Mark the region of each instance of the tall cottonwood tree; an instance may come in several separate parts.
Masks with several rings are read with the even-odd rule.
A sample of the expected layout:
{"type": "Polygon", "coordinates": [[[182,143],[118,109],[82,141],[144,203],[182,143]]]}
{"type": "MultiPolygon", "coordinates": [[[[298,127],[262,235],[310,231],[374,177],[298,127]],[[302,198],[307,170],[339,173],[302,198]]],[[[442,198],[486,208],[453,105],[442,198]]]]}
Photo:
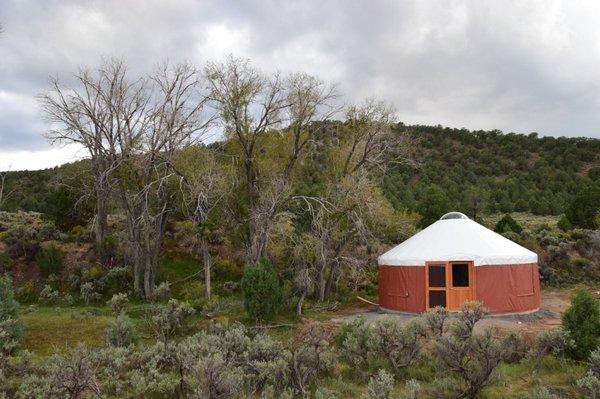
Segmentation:
{"type": "Polygon", "coordinates": [[[218,112],[228,138],[234,141],[239,148],[241,166],[244,177],[248,214],[247,257],[249,264],[254,264],[265,255],[275,217],[281,212],[291,195],[291,183],[298,160],[305,151],[307,144],[316,133],[315,122],[326,120],[336,111],[332,101],[337,97],[335,87],[307,74],[294,74],[284,79],[278,73],[268,76],[251,66],[248,60],[229,57],[224,63],[210,64],[205,69],[211,99],[218,112]],[[280,134],[284,136],[283,158],[279,164],[267,168],[260,161],[268,134],[280,134]]]}
{"type": "Polygon", "coordinates": [[[71,86],[62,83],[56,78],[50,78],[51,89],[40,97],[41,106],[48,120],[54,127],[45,135],[52,143],[75,144],[84,148],[90,156],[90,171],[93,177],[93,188],[95,208],[95,218],[94,222],[96,246],[97,250],[101,250],[107,231],[107,218],[113,180],[112,174],[119,165],[119,159],[116,148],[118,140],[122,139],[123,129],[126,125],[134,125],[141,121],[141,111],[144,106],[138,82],[126,82],[126,67],[122,61],[114,59],[104,61],[103,65],[95,70],[81,67],[74,75],[75,85],[71,86]]]}
{"type": "Polygon", "coordinates": [[[176,197],[176,191],[173,187],[177,180],[174,161],[178,153],[201,139],[210,123],[210,119],[205,115],[205,105],[208,98],[202,94],[201,76],[195,68],[189,64],[179,64],[172,67],[165,63],[140,84],[139,90],[133,91],[141,96],[143,107],[139,109],[139,123],[126,126],[116,145],[116,155],[120,159],[118,191],[122,206],[126,214],[128,233],[132,248],[132,255],[134,267],[134,287],[135,291],[149,298],[153,293],[167,219],[176,197]]]}

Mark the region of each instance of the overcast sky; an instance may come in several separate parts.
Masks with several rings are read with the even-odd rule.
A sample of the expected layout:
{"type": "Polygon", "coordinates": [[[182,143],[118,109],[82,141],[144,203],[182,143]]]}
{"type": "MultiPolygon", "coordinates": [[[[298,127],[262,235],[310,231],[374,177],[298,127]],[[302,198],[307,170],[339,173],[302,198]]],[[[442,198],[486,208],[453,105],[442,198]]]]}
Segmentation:
{"type": "Polygon", "coordinates": [[[46,128],[35,96],[47,89],[49,75],[65,79],[80,65],[96,66],[102,56],[124,57],[134,73],[149,72],[154,64],[166,58],[173,61],[186,60],[202,65],[208,60],[219,60],[230,54],[250,58],[255,65],[267,71],[305,71],[337,83],[347,102],[359,101],[368,96],[383,98],[395,104],[400,120],[409,123],[436,124],[473,129],[498,129],[523,133],[535,131],[543,135],[600,137],[600,1],[427,1],[275,1],[271,2],[108,0],[84,1],[34,0],[0,0],[0,20],[5,30],[0,36],[0,169],[33,169],[55,165],[85,155],[72,148],[51,148],[42,135],[46,128]]]}

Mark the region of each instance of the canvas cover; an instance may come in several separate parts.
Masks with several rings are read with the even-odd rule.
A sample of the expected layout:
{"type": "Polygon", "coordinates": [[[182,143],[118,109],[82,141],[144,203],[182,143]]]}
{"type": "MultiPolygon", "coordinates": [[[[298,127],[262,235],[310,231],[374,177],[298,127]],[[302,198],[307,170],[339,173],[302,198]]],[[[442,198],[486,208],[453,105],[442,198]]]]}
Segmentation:
{"type": "MultiPolygon", "coordinates": [[[[541,300],[539,277],[539,271],[536,263],[529,264],[512,264],[477,267],[475,281],[476,291],[474,299],[480,301],[494,314],[517,313],[533,311],[539,308],[541,300]]],[[[406,266],[379,266],[379,304],[383,309],[413,313],[419,313],[426,310],[425,268],[406,266]]]]}
{"type": "Polygon", "coordinates": [[[427,261],[474,261],[474,266],[493,265],[508,265],[537,263],[537,254],[488,229],[463,215],[464,217],[439,220],[382,255],[378,259],[379,265],[392,266],[424,266],[427,261]]]}

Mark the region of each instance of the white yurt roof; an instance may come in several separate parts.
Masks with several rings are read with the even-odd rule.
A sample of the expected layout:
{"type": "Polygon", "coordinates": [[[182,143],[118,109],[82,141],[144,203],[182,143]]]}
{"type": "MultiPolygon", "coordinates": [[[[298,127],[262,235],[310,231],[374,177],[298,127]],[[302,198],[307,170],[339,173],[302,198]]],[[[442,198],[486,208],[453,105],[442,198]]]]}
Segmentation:
{"type": "Polygon", "coordinates": [[[398,266],[422,266],[431,261],[473,261],[475,266],[488,265],[498,265],[536,263],[538,258],[537,254],[492,231],[470,219],[462,213],[452,212],[442,216],[442,218],[379,257],[378,261],[379,265],[398,266]]]}

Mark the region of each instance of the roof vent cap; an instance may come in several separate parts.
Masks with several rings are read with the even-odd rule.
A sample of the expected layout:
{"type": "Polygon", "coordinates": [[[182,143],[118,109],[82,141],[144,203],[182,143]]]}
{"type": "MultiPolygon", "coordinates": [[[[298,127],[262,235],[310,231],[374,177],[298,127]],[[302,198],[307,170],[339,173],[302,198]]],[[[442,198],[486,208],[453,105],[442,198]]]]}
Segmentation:
{"type": "Polygon", "coordinates": [[[445,214],[439,219],[442,220],[461,219],[469,219],[465,214],[458,212],[450,212],[445,214]]]}

